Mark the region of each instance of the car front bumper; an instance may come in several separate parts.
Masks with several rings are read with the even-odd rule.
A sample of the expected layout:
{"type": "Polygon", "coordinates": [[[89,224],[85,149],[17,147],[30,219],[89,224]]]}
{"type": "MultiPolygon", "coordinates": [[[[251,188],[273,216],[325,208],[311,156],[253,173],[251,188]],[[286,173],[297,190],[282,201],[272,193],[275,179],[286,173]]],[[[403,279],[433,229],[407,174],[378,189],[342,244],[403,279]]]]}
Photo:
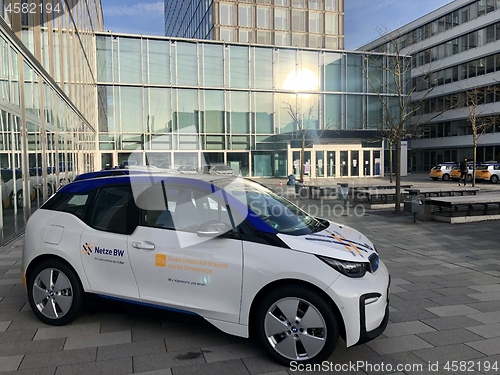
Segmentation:
{"type": "Polygon", "coordinates": [[[339,277],[330,287],[327,291],[337,306],[344,322],[346,341],[347,347],[364,343],[371,340],[381,334],[385,329],[387,325],[389,317],[389,295],[390,277],[387,268],[381,261],[378,270],[374,273],[367,273],[364,277],[360,278],[339,277]]]}

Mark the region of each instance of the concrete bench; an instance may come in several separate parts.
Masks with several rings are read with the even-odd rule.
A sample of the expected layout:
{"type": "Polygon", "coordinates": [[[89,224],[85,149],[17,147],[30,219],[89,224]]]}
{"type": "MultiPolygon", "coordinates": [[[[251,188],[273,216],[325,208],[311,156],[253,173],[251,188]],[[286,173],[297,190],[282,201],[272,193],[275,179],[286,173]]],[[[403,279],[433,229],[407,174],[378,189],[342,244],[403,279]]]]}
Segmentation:
{"type": "MultiPolygon", "coordinates": [[[[459,187],[456,188],[425,188],[419,189],[419,193],[421,198],[433,197],[456,196],[471,195],[475,195],[481,190],[477,188],[459,187]]],[[[405,189],[406,192],[410,189],[405,189]]]]}
{"type": "MultiPolygon", "coordinates": [[[[372,189],[360,189],[353,193],[353,199],[359,201],[366,201],[371,204],[375,201],[379,201],[385,204],[387,204],[390,198],[393,202],[395,199],[396,189],[388,189],[390,188],[382,189],[378,189],[374,188],[372,189]]],[[[401,196],[402,198],[405,194],[403,190],[400,191],[401,196]]]]}
{"type": "Polygon", "coordinates": [[[423,199],[423,206],[421,218],[424,220],[434,219],[435,220],[450,222],[464,222],[500,219],[500,193],[487,193],[479,195],[468,195],[441,197],[429,197],[423,199]],[[491,213],[490,210],[497,205],[498,213],[491,213]]]}

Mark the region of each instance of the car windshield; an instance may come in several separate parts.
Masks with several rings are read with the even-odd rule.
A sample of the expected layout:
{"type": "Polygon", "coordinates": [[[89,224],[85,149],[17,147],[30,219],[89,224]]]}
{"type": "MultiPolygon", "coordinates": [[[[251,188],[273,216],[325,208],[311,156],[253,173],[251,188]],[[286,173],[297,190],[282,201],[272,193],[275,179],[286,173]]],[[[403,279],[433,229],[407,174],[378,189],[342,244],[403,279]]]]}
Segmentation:
{"type": "Polygon", "coordinates": [[[434,167],[433,166],[432,170],[441,170],[441,165],[439,165],[434,167]]]}
{"type": "Polygon", "coordinates": [[[308,234],[322,230],[326,227],[322,222],[311,216],[301,209],[286,199],[280,196],[271,190],[257,183],[248,180],[238,179],[236,183],[227,183],[217,184],[245,205],[256,215],[263,219],[267,224],[280,233],[295,235],[301,235],[308,234]]]}

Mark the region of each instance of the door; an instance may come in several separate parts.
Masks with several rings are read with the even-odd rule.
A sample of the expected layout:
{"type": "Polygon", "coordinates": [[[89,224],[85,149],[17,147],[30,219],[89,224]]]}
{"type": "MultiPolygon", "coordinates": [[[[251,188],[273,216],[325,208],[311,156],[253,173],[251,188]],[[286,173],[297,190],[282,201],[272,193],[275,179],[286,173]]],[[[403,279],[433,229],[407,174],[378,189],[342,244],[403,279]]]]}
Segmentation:
{"type": "MultiPolygon", "coordinates": [[[[242,282],[242,243],[234,232],[232,222],[223,199],[215,194],[198,187],[168,185],[163,182],[153,185],[138,197],[137,201],[140,211],[140,223],[137,229],[128,239],[128,249],[141,300],[145,302],[168,306],[198,313],[205,317],[238,323],[239,316],[242,282]],[[215,237],[213,231],[218,228],[223,235],[215,237]]],[[[212,185],[198,181],[199,185],[212,185]]]]}
{"type": "Polygon", "coordinates": [[[136,229],[138,218],[138,210],[134,203],[131,186],[113,186],[104,188],[98,192],[88,227],[84,230],[81,236],[81,258],[89,284],[94,292],[126,299],[137,300],[139,296],[136,283],[130,263],[127,246],[128,235],[136,229]]]}

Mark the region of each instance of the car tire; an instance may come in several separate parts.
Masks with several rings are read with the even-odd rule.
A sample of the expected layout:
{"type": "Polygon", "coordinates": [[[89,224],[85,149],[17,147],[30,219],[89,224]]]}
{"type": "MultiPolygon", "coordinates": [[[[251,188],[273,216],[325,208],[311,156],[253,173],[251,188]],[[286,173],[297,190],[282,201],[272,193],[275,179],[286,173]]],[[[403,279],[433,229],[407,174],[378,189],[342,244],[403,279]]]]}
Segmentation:
{"type": "Polygon", "coordinates": [[[11,193],[10,198],[10,202],[12,207],[17,206],[18,209],[22,209],[24,205],[24,201],[23,192],[21,188],[16,194],[13,192],[11,193]]]}
{"type": "Polygon", "coordinates": [[[48,183],[50,184],[47,184],[47,196],[48,198],[51,197],[54,191],[54,189],[52,185],[53,184],[48,183]]]}
{"type": "Polygon", "coordinates": [[[497,175],[492,175],[490,179],[491,183],[496,184],[498,182],[499,178],[497,175]]]}
{"type": "Polygon", "coordinates": [[[31,307],[36,316],[44,323],[57,326],[66,324],[74,320],[79,314],[83,306],[84,299],[83,289],[79,280],[75,272],[68,266],[64,263],[56,259],[52,259],[44,261],[35,267],[28,280],[28,298],[31,307]]]}
{"type": "Polygon", "coordinates": [[[258,308],[255,323],[256,338],[275,361],[286,366],[290,366],[290,361],[295,361],[299,363],[318,363],[328,358],[336,347],[338,339],[338,325],[333,308],[320,294],[310,288],[295,285],[282,287],[274,290],[265,296],[258,308]]]}
{"type": "Polygon", "coordinates": [[[444,174],[442,177],[443,182],[444,181],[448,181],[450,180],[450,176],[448,174],[444,174]]]}

